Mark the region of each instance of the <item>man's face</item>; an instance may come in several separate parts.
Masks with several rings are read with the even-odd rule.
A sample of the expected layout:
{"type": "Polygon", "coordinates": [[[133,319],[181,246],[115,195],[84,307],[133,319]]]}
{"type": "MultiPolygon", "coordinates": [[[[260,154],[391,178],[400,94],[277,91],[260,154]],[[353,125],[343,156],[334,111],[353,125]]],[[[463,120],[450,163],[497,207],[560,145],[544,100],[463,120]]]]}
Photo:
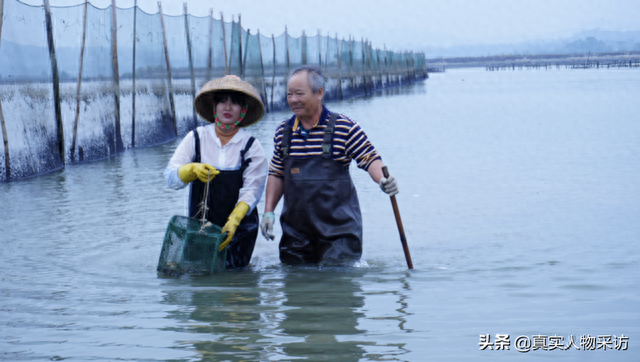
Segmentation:
{"type": "Polygon", "coordinates": [[[311,117],[316,117],[319,112],[321,112],[322,107],[323,89],[319,89],[318,93],[314,93],[308,83],[308,73],[305,71],[301,71],[291,77],[288,83],[287,100],[292,112],[302,120],[312,120],[311,117]]]}

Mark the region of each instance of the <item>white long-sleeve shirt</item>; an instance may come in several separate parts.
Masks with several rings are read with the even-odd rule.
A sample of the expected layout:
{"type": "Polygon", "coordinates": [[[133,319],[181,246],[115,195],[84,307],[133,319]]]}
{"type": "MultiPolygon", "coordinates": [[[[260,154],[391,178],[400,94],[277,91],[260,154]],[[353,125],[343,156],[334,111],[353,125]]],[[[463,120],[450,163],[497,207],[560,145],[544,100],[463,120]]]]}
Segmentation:
{"type": "MultiPolygon", "coordinates": [[[[207,163],[219,170],[237,170],[241,164],[240,154],[251,136],[248,132],[241,128],[226,145],[222,146],[220,139],[216,136],[215,124],[197,128],[200,140],[201,156],[201,163],[207,163]]],[[[250,207],[249,212],[254,209],[262,196],[265,187],[268,170],[268,161],[265,156],[263,149],[259,141],[255,139],[251,147],[245,155],[245,159],[252,159],[243,173],[243,186],[240,190],[237,202],[244,201],[250,207]]],[[[178,177],[178,168],[185,164],[191,163],[195,155],[195,140],[193,131],[187,134],[176,149],[164,172],[167,186],[176,190],[188,186],[178,177]]]]}

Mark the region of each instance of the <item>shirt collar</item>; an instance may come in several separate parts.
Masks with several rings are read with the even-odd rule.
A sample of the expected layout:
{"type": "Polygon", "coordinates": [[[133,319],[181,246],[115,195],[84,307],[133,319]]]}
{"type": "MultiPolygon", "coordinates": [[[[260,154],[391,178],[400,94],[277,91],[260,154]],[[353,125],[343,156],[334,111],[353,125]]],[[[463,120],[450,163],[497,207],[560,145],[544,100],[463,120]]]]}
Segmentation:
{"type": "MultiPolygon", "coordinates": [[[[331,112],[323,105],[322,104],[323,109],[319,119],[314,127],[314,128],[321,124],[326,123],[326,120],[329,116],[331,112]]],[[[295,132],[298,128],[300,125],[300,121],[299,123],[298,119],[295,115],[291,117],[289,121],[292,126],[292,131],[295,132]]]]}

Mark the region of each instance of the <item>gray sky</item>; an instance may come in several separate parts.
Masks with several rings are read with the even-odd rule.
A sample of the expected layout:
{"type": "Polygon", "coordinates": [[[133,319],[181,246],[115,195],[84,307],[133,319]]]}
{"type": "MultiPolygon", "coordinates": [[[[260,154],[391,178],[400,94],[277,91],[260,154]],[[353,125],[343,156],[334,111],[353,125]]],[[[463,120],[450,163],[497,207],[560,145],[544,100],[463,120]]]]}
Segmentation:
{"type": "MultiPolygon", "coordinates": [[[[370,40],[375,48],[408,49],[421,46],[442,46],[472,44],[508,43],[536,39],[552,39],[569,36],[580,31],[598,28],[604,30],[627,31],[640,31],[640,0],[418,0],[314,0],[298,1],[276,0],[230,0],[224,1],[184,0],[163,0],[162,5],[165,14],[178,15],[183,13],[183,2],[187,3],[189,14],[207,17],[212,6],[216,20],[223,13],[226,21],[241,14],[243,27],[254,33],[258,28],[263,35],[281,35],[287,25],[290,36],[299,37],[304,29],[308,35],[315,35],[319,29],[324,36],[328,32],[331,36],[363,38],[370,40]]],[[[156,0],[138,0],[138,6],[148,13],[158,12],[156,0]]],[[[50,0],[52,6],[78,4],[83,0],[50,0]]],[[[133,7],[134,0],[116,0],[116,6],[123,8],[133,7]]],[[[90,0],[93,5],[103,8],[111,4],[111,0],[90,0]]],[[[31,4],[42,4],[41,0],[22,0],[31,4]]]]}

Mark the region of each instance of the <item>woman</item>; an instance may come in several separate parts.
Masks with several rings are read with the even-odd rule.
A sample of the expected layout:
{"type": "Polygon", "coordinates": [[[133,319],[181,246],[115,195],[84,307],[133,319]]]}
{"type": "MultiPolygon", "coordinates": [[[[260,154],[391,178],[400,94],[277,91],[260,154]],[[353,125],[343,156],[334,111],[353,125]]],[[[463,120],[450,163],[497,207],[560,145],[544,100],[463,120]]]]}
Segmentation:
{"type": "Polygon", "coordinates": [[[263,193],[268,170],[268,163],[260,142],[242,128],[255,123],[263,116],[264,108],[258,92],[253,86],[236,76],[229,75],[222,78],[215,79],[205,84],[198,93],[194,102],[197,113],[210,124],[188,133],[176,149],[164,173],[168,186],[175,189],[180,189],[190,185],[188,216],[202,218],[200,205],[204,198],[206,184],[208,183],[208,195],[205,212],[206,219],[223,228],[221,232],[229,234],[220,246],[221,250],[227,247],[226,269],[245,267],[249,264],[256,240],[259,224],[256,206],[263,193]]]}

